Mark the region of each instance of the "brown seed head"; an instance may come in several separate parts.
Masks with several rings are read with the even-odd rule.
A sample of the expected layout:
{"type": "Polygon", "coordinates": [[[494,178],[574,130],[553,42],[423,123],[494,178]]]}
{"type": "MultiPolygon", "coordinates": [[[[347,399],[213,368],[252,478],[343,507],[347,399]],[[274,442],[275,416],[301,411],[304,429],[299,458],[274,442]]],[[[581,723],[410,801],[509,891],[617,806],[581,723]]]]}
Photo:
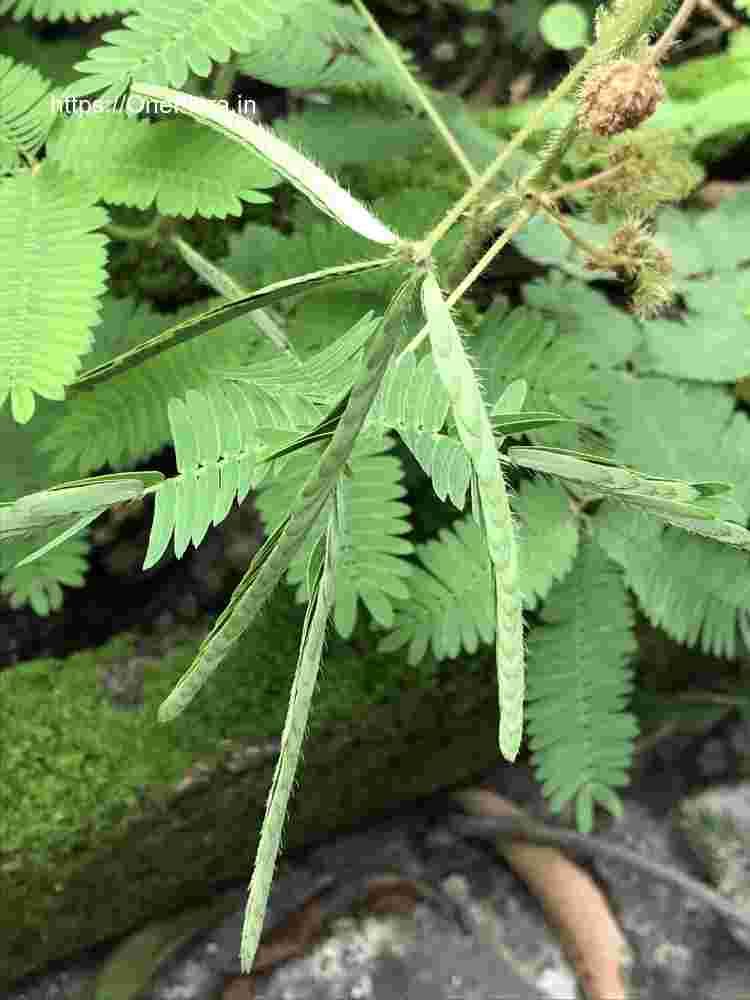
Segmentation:
{"type": "Polygon", "coordinates": [[[601,136],[613,135],[636,127],[654,112],[659,102],[666,94],[657,69],[653,66],[645,67],[631,60],[621,59],[611,63],[600,66],[591,73],[583,85],[579,110],[579,121],[582,126],[601,136]]]}

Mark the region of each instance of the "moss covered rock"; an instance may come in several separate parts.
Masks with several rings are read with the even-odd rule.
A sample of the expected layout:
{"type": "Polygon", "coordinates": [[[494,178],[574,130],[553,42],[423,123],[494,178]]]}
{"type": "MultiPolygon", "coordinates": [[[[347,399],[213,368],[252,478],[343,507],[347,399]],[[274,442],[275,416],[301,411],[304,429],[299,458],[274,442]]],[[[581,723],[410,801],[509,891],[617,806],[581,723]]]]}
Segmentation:
{"type": "MultiPolygon", "coordinates": [[[[267,611],[184,714],[166,727],[156,723],[156,709],[193,657],[205,629],[165,650],[134,635],[119,636],[102,648],[58,660],[33,661],[0,673],[0,730],[3,735],[0,778],[0,988],[48,962],[123,933],[145,921],[207,898],[219,882],[249,876],[282,729],[303,615],[287,588],[280,588],[267,611]]],[[[372,654],[361,642],[346,643],[331,635],[311,720],[299,784],[287,826],[286,846],[297,846],[476,773],[496,761],[496,693],[491,649],[479,657],[409,668],[401,656],[372,654]]]]}

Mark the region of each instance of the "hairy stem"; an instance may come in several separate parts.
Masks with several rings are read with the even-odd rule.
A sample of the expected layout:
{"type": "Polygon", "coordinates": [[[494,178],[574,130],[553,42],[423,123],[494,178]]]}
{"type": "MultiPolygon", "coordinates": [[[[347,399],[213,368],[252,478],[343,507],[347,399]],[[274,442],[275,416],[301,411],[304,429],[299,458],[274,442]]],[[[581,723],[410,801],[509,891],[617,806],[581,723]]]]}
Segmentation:
{"type": "MultiPolygon", "coordinates": [[[[582,79],[594,66],[626,49],[641,37],[646,28],[663,13],[664,0],[635,0],[633,2],[609,13],[602,21],[598,39],[586,52],[579,62],[545,99],[523,128],[518,132],[493,161],[418,246],[417,260],[426,260],[434,248],[490,182],[495,179],[512,154],[542,125],[547,114],[580,83],[582,79]]],[[[543,185],[559,162],[562,155],[578,129],[575,117],[560,133],[540,163],[528,174],[523,183],[528,185],[532,181],[543,185]]],[[[694,5],[698,0],[685,0],[685,5],[694,5]]],[[[683,16],[682,9],[676,19],[683,16]]]]}

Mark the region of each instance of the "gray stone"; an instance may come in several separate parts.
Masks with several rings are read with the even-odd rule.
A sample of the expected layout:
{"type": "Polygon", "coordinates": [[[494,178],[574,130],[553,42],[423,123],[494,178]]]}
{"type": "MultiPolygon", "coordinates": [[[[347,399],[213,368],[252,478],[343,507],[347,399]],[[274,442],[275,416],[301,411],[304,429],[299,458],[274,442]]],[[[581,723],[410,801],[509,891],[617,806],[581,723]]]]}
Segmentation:
{"type": "MultiPolygon", "coordinates": [[[[683,801],[677,811],[679,825],[693,850],[700,859],[708,876],[720,892],[727,896],[737,907],[750,914],[750,783],[714,787],[683,801]]],[[[750,949],[750,932],[734,924],[729,925],[737,941],[750,949]]]]}

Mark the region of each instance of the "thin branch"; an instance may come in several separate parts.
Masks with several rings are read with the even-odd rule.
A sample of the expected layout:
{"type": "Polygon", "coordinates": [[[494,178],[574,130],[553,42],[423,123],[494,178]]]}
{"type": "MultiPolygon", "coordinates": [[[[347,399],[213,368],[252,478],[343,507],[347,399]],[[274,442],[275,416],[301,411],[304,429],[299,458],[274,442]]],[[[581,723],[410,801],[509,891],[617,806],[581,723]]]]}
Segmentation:
{"type": "Polygon", "coordinates": [[[394,46],[386,36],[362,0],[353,0],[354,5],[367,21],[388,54],[397,70],[412,91],[432,122],[436,130],[443,140],[472,183],[476,181],[479,175],[425,91],[419,84],[407,67],[394,46]]]}
{"type": "Polygon", "coordinates": [[[532,843],[566,847],[592,855],[598,855],[628,864],[661,881],[670,883],[705,903],[721,915],[750,931],[750,915],[737,908],[722,895],[681,871],[652,860],[621,845],[615,844],[570,830],[557,828],[512,815],[499,817],[480,816],[457,816],[449,819],[449,826],[462,837],[472,836],[485,840],[493,840],[498,837],[523,840],[532,843]]]}

